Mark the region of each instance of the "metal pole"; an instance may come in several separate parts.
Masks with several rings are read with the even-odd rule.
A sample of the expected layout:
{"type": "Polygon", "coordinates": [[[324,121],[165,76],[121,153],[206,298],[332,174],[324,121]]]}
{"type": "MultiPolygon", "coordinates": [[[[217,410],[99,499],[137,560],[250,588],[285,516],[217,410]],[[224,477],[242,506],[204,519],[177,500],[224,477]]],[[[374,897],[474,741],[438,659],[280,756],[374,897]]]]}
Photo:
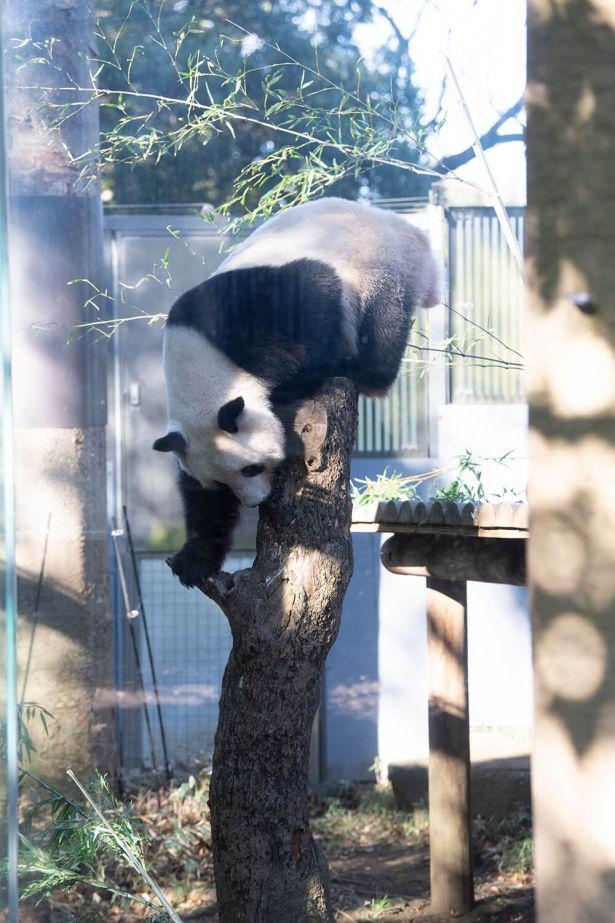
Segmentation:
{"type": "Polygon", "coordinates": [[[169,758],[164,724],[162,714],[159,691],[147,618],[142,593],[138,567],[126,505],[122,507],[128,545],[130,553],[139,606],[142,619],[150,669],[160,731],[163,754],[168,782],[173,779],[173,770],[169,758]]]}
{"type": "Polygon", "coordinates": [[[157,771],[157,764],[154,739],[147,703],[146,694],[137,640],[133,622],[135,617],[138,616],[138,611],[131,608],[126,578],[118,542],[118,538],[121,533],[116,526],[114,518],[112,521],[113,527],[111,532],[126,616],[128,622],[139,687],[143,698],[142,705],[151,752],[153,769],[157,771]]]}

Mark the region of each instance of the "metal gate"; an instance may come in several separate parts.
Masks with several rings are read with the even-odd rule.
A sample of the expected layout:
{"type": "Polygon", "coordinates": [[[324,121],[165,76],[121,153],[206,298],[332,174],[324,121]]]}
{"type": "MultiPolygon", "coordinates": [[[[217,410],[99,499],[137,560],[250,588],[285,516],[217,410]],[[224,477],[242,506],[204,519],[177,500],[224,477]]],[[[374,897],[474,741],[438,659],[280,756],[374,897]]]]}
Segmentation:
{"type": "MultiPolygon", "coordinates": [[[[493,207],[451,207],[446,210],[449,232],[449,335],[453,338],[452,347],[470,355],[467,360],[455,360],[450,367],[450,401],[455,402],[492,403],[520,403],[524,401],[523,376],[523,316],[524,294],[523,280],[503,235],[493,207]]],[[[523,246],[524,208],[510,206],[507,210],[516,237],[523,246]]]]}

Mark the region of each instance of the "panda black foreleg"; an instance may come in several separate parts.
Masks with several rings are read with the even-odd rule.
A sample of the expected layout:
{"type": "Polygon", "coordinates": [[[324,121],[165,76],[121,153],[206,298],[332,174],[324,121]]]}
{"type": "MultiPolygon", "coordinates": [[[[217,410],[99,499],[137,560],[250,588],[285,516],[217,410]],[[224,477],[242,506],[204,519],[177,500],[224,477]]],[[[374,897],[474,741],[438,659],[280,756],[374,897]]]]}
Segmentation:
{"type": "Polygon", "coordinates": [[[239,517],[240,502],[229,488],[223,484],[213,489],[204,489],[197,481],[182,470],[179,477],[179,487],[184,509],[186,530],[186,543],[168,562],[173,572],[185,587],[193,587],[219,571],[227,554],[231,548],[233,532],[239,517]]]}

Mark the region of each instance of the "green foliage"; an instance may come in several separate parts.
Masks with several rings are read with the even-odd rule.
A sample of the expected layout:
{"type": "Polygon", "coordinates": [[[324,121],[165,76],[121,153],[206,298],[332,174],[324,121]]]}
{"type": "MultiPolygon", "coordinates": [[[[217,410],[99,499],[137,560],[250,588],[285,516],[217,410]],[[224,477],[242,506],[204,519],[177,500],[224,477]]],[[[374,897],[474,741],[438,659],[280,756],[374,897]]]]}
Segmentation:
{"type": "Polygon", "coordinates": [[[368,477],[362,478],[355,478],[351,486],[353,502],[363,506],[372,503],[382,501],[397,501],[416,500],[420,499],[418,488],[421,484],[434,478],[441,474],[441,469],[436,469],[420,475],[402,475],[397,472],[388,473],[387,468],[374,479],[368,477]]]}
{"type": "Polygon", "coordinates": [[[459,457],[457,470],[453,479],[450,483],[437,489],[431,496],[430,500],[457,503],[464,503],[468,502],[479,503],[487,502],[487,496],[484,489],[482,468],[484,461],[475,459],[469,450],[459,457]]]}
{"type": "Polygon", "coordinates": [[[369,920],[378,920],[385,911],[392,909],[392,901],[386,894],[384,896],[370,900],[366,905],[369,920]]]}
{"type": "Polygon", "coordinates": [[[387,468],[382,473],[378,474],[374,480],[368,477],[354,479],[352,486],[352,496],[353,502],[364,505],[382,500],[414,500],[417,496],[416,487],[412,480],[396,472],[389,473],[387,468]]]}
{"type": "Polygon", "coordinates": [[[125,806],[117,799],[105,778],[98,773],[89,785],[95,799],[101,807],[106,823],[86,804],[72,801],[60,792],[44,784],[48,794],[35,800],[26,811],[22,828],[19,860],[20,890],[23,900],[32,897],[41,900],[50,897],[57,888],[68,892],[77,886],[104,890],[115,896],[157,907],[152,903],[115,884],[113,878],[119,865],[125,866],[126,860],[118,841],[139,861],[143,862],[143,832],[134,822],[125,806]]]}
{"type": "MultiPolygon", "coordinates": [[[[162,791],[135,792],[125,803],[118,799],[103,776],[97,774],[87,785],[87,796],[71,799],[27,770],[22,770],[22,818],[19,874],[22,898],[49,902],[49,906],[57,908],[69,906],[80,918],[82,911],[90,919],[107,919],[108,908],[119,902],[132,919],[164,920],[175,919],[144,891],[144,881],[156,896],[162,893],[146,870],[146,860],[159,876],[164,868],[164,884],[176,902],[187,892],[198,892],[200,880],[211,862],[211,833],[208,810],[209,775],[205,773],[162,791]]],[[[77,780],[80,791],[86,790],[77,780]]]]}
{"type": "Polygon", "coordinates": [[[313,819],[312,826],[315,833],[327,842],[338,846],[353,843],[358,846],[363,839],[378,840],[384,843],[396,840],[410,840],[421,836],[426,830],[427,818],[424,809],[419,809],[411,814],[397,809],[392,789],[388,786],[373,785],[363,788],[353,796],[351,792],[327,800],[325,813],[313,819]]]}
{"type": "Polygon", "coordinates": [[[27,726],[29,722],[35,721],[37,717],[47,737],[49,733],[48,724],[48,719],[54,719],[53,714],[38,703],[32,702],[19,702],[18,707],[17,736],[17,756],[19,763],[23,762],[24,758],[29,762],[36,749],[27,726]]]}
{"type": "MultiPolygon", "coordinates": [[[[41,797],[22,791],[22,803],[27,803],[21,824],[18,866],[21,899],[49,900],[59,892],[71,894],[77,903],[91,902],[92,893],[106,892],[112,902],[122,901],[140,905],[155,912],[149,919],[164,920],[171,918],[160,904],[142,895],[143,879],[161,900],[165,898],[145,870],[144,855],[146,840],[143,824],[134,816],[130,808],[118,800],[105,777],[98,772],[89,783],[88,797],[81,802],[74,801],[27,770],[22,770],[22,780],[32,780],[47,793],[41,797]]],[[[79,789],[86,792],[79,782],[79,789]]]]}
{"type": "Polygon", "coordinates": [[[532,871],[533,865],[532,819],[530,811],[522,807],[508,817],[498,821],[491,819],[477,818],[474,822],[473,829],[474,835],[480,843],[480,854],[483,861],[496,867],[499,872],[520,875],[527,875],[532,871]]]}
{"type": "MultiPolygon", "coordinates": [[[[19,702],[17,708],[17,755],[19,762],[30,761],[32,756],[36,749],[27,725],[38,718],[45,735],[48,735],[48,719],[54,718],[51,712],[34,702],[19,702]]],[[[7,755],[7,736],[6,720],[0,724],[0,758],[5,760],[7,755]]]]}
{"type": "Polygon", "coordinates": [[[508,487],[497,493],[487,493],[484,484],[484,470],[487,465],[495,465],[507,467],[507,463],[511,460],[512,452],[510,451],[499,457],[476,457],[467,449],[458,459],[458,464],[451,482],[439,488],[430,495],[430,500],[437,501],[459,503],[484,503],[504,500],[519,501],[525,498],[522,493],[508,487]]]}
{"type": "Polygon", "coordinates": [[[489,464],[506,465],[511,458],[511,451],[500,457],[475,457],[468,449],[458,459],[457,467],[450,469],[434,469],[420,475],[404,476],[396,472],[388,473],[388,468],[374,479],[366,478],[354,480],[352,487],[352,501],[362,506],[381,501],[391,501],[417,500],[421,499],[418,489],[421,484],[440,479],[445,476],[452,476],[452,480],[438,486],[434,485],[428,495],[429,501],[436,501],[458,503],[484,503],[507,499],[519,501],[523,499],[519,492],[507,487],[497,494],[487,494],[483,482],[485,465],[489,464]]]}
{"type": "MultiPolygon", "coordinates": [[[[421,100],[412,80],[412,64],[405,45],[385,43],[370,67],[362,59],[353,37],[355,27],[379,14],[370,0],[340,4],[332,0],[286,0],[249,4],[236,0],[188,0],[171,4],[158,0],[98,0],[96,34],[98,53],[91,66],[99,92],[82,88],[100,101],[105,185],[118,203],[188,202],[203,201],[232,209],[261,207],[269,214],[278,201],[312,196],[334,185],[334,192],[354,199],[364,188],[380,195],[421,195],[428,185],[407,167],[419,159],[425,132],[420,123],[421,100]]],[[[31,57],[52,62],[53,48],[33,46],[31,57]]],[[[71,115],[65,108],[60,118],[71,115]]]]}

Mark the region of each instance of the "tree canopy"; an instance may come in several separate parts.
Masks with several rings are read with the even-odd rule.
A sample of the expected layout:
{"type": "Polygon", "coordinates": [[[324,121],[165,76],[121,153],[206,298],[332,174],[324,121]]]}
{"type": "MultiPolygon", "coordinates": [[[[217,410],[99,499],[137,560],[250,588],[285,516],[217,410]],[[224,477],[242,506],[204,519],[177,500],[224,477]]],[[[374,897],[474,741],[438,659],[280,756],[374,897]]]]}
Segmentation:
{"type": "Polygon", "coordinates": [[[422,100],[412,80],[412,63],[395,33],[368,65],[362,58],[354,37],[355,27],[378,14],[371,0],[259,0],[253,3],[231,0],[97,0],[98,53],[102,63],[98,81],[103,88],[137,94],[130,97],[117,96],[100,99],[102,135],[114,138],[103,153],[103,181],[109,199],[121,204],[204,202],[215,206],[231,201],[250,210],[268,189],[267,179],[254,166],[238,196],[235,183],[241,171],[266,160],[280,145],[280,127],[291,123],[306,134],[306,140],[283,153],[274,167],[278,177],[292,177],[307,157],[316,158],[328,175],[326,192],[355,198],[362,193],[383,197],[424,195],[429,185],[428,177],[359,155],[342,169],[333,151],[309,139],[333,137],[348,147],[358,139],[354,108],[361,99],[361,133],[377,112],[387,117],[378,129],[378,144],[386,146],[387,157],[408,163],[419,163],[425,130],[421,127],[422,100]],[[200,120],[195,130],[189,129],[190,115],[164,100],[186,99],[188,89],[196,102],[223,104],[231,91],[248,100],[264,100],[269,112],[276,109],[278,128],[249,121],[200,120]],[[133,142],[117,142],[128,124],[133,142]],[[160,97],[153,113],[151,96],[160,97]],[[173,136],[172,145],[161,140],[173,136]]]}

